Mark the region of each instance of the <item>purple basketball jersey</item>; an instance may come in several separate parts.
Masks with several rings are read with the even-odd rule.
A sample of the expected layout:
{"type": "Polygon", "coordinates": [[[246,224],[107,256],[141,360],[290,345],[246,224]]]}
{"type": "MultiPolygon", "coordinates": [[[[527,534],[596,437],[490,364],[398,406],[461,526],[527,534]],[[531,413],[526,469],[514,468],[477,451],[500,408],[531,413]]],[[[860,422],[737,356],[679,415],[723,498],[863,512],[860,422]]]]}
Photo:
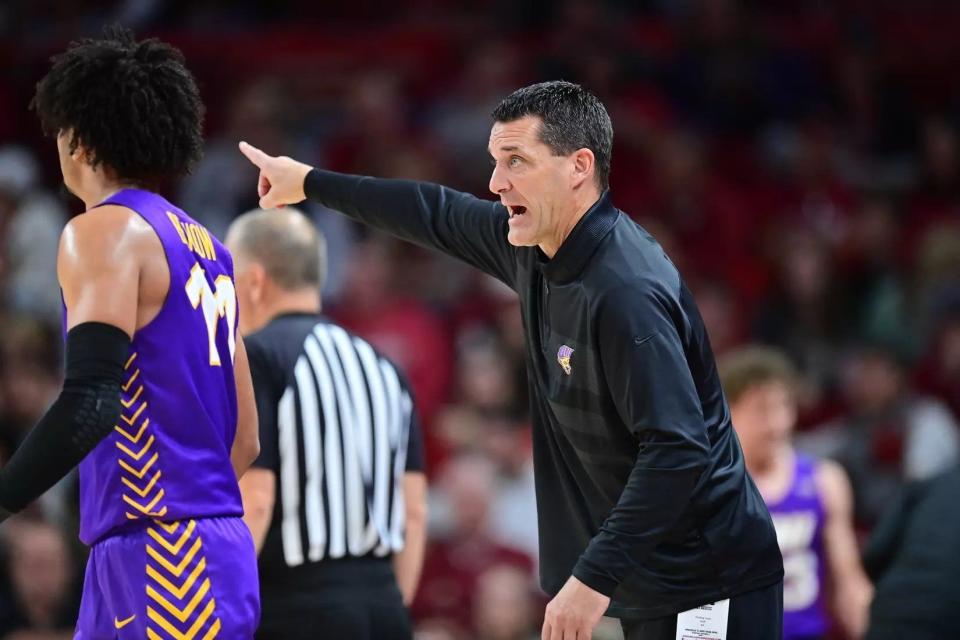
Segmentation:
{"type": "Polygon", "coordinates": [[[125,369],[121,396],[122,414],[114,430],[80,464],[81,510],[80,539],[91,545],[106,536],[156,521],[173,522],[183,519],[242,515],[240,494],[230,458],[237,422],[237,403],[233,364],[237,319],[232,258],[219,241],[187,215],[155,193],[130,189],[119,192],[102,203],[124,206],[138,213],[154,229],[162,244],[170,273],[169,292],[157,317],[135,333],[125,369]]]}
{"type": "Polygon", "coordinates": [[[775,503],[768,503],[784,562],[784,640],[799,638],[817,637],[826,633],[828,627],[823,592],[824,569],[823,532],[825,513],[815,480],[816,459],[797,453],[795,459],[793,479],[789,489],[782,499],[775,503]]]}

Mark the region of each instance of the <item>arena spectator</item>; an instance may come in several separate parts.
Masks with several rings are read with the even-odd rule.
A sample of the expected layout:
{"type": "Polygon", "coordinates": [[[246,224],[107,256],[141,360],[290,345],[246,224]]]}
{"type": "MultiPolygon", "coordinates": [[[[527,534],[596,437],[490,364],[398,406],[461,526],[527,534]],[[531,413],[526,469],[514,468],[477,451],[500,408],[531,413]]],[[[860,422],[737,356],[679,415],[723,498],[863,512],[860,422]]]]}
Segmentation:
{"type": "Polygon", "coordinates": [[[848,412],[842,417],[815,430],[805,442],[820,452],[840,462],[850,477],[854,491],[855,517],[858,525],[865,530],[872,528],[906,481],[927,479],[952,467],[960,454],[960,433],[955,418],[940,400],[916,393],[911,389],[903,361],[894,352],[880,344],[862,346],[850,355],[844,366],[843,386],[848,412]]]}
{"type": "Polygon", "coordinates": [[[496,479],[494,466],[488,459],[475,455],[468,455],[450,460],[436,484],[437,498],[429,509],[438,522],[435,537],[428,544],[419,593],[411,609],[416,618],[456,629],[461,633],[473,633],[473,611],[480,577],[492,565],[508,565],[521,571],[533,585],[533,560],[522,552],[495,542],[491,534],[490,511],[496,479]]]}
{"type": "Polygon", "coordinates": [[[62,530],[45,521],[22,518],[7,525],[4,530],[4,548],[10,579],[10,593],[0,603],[0,634],[10,640],[68,640],[72,638],[79,598],[77,562],[62,530]]]}

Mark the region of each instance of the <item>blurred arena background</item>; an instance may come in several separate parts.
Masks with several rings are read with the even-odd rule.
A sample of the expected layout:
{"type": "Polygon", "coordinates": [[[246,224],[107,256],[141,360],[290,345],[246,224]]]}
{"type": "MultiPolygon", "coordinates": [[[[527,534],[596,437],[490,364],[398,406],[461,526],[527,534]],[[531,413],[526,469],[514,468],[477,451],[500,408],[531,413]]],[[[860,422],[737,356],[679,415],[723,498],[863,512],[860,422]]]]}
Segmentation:
{"type": "MultiPolygon", "coordinates": [[[[561,78],[583,83],[606,103],[615,127],[612,198],[658,237],[694,291],[718,356],[750,341],[774,345],[786,351],[803,373],[800,445],[846,462],[854,484],[857,530],[865,538],[905,480],[927,477],[956,464],[960,379],[960,4],[930,0],[804,0],[410,1],[383,2],[152,0],[5,0],[0,6],[0,452],[5,459],[59,390],[61,340],[55,260],[60,229],[82,204],[61,196],[53,141],[44,140],[28,103],[52,53],[115,20],[181,47],[207,104],[206,157],[189,180],[166,186],[166,194],[219,235],[234,216],[256,205],[255,170],[235,149],[241,137],[266,150],[341,171],[432,180],[484,195],[489,171],[485,150],[492,107],[512,89],[534,81],[561,78]]],[[[325,311],[367,338],[408,370],[424,421],[431,483],[431,532],[424,577],[413,611],[422,639],[522,640],[538,637],[543,601],[534,586],[536,542],[520,319],[513,293],[459,264],[362,230],[327,210],[306,208],[327,236],[332,268],[325,289],[325,311]]],[[[70,479],[46,496],[32,514],[0,530],[4,560],[0,574],[0,637],[35,640],[72,637],[84,551],[75,543],[76,481],[70,479]]]]}

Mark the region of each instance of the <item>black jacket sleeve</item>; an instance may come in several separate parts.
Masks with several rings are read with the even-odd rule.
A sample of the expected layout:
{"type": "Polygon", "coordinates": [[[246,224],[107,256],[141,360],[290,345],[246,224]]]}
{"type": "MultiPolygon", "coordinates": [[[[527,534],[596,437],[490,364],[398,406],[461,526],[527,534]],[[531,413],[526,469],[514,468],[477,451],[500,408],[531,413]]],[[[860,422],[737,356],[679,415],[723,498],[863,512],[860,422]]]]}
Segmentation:
{"type": "Polygon", "coordinates": [[[508,213],[502,205],[432,183],[358,176],[313,169],[306,177],[304,188],[307,197],[354,219],[416,244],[446,253],[488,273],[515,289],[516,252],[507,241],[508,213]]]}
{"type": "Polygon", "coordinates": [[[609,596],[676,524],[686,509],[696,484],[708,461],[709,445],[699,395],[685,356],[685,351],[676,322],[683,321],[677,302],[652,285],[614,291],[597,307],[597,330],[603,372],[621,419],[638,441],[638,450],[635,464],[619,500],[575,566],[573,575],[592,589],[609,596]]]}

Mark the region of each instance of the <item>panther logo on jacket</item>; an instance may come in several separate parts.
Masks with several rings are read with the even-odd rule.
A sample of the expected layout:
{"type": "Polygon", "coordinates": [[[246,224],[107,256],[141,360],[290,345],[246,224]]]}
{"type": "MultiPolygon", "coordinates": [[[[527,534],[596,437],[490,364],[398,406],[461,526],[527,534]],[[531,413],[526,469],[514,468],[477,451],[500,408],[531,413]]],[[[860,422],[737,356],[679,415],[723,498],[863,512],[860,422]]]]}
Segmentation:
{"type": "Polygon", "coordinates": [[[562,345],[558,351],[557,356],[557,360],[564,371],[566,375],[570,375],[572,370],[571,367],[570,360],[574,350],[566,345],[562,345]]]}

